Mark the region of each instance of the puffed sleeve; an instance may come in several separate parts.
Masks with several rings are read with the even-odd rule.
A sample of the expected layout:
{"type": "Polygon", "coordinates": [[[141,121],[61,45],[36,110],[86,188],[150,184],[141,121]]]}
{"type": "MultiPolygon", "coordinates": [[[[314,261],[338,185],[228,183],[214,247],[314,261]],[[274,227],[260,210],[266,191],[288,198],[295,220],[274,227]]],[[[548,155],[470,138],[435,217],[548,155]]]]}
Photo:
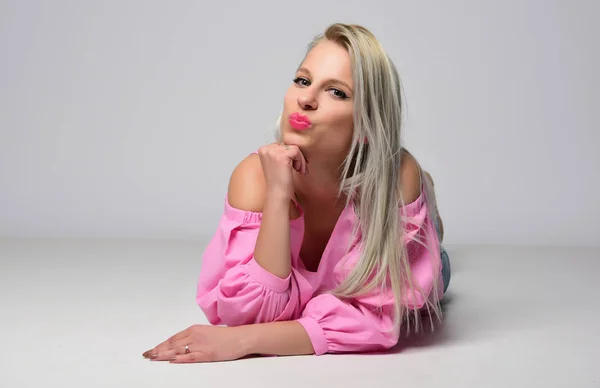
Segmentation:
{"type": "MultiPolygon", "coordinates": [[[[297,321],[302,324],[309,336],[316,354],[350,352],[380,351],[389,349],[397,344],[400,331],[393,322],[394,312],[394,297],[391,289],[377,289],[367,294],[349,301],[343,301],[331,294],[322,294],[310,300],[297,321]]],[[[434,282],[442,289],[441,268],[438,237],[430,218],[424,201],[421,196],[418,200],[400,209],[400,213],[405,234],[405,242],[408,252],[412,275],[413,289],[405,289],[402,302],[406,307],[419,309],[424,306],[428,298],[440,298],[440,292],[434,294],[434,282]]],[[[347,277],[358,261],[360,252],[356,250],[349,253],[347,259],[340,262],[334,272],[338,284],[347,277]]]]}
{"type": "Polygon", "coordinates": [[[196,300],[211,324],[233,326],[255,323],[260,323],[291,319],[298,306],[299,300],[294,271],[285,279],[280,278],[261,267],[255,260],[253,254],[263,213],[245,211],[231,207],[226,198],[224,213],[221,218],[216,232],[204,252],[197,288],[196,300]]]}

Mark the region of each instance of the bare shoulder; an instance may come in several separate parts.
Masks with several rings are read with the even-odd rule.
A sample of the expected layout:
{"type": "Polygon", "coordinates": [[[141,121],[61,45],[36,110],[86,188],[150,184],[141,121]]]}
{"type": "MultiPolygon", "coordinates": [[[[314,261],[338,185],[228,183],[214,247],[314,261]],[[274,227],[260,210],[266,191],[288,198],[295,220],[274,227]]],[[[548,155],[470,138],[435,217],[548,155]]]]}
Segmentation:
{"type": "Polygon", "coordinates": [[[241,210],[257,212],[262,212],[266,195],[266,184],[259,156],[256,154],[251,154],[241,161],[236,167],[232,173],[230,178],[228,190],[228,200],[230,205],[241,210]]]}
{"type": "Polygon", "coordinates": [[[421,168],[414,156],[407,151],[403,149],[401,160],[401,167],[399,173],[399,180],[400,188],[405,203],[407,204],[415,201],[421,195],[421,168]]]}

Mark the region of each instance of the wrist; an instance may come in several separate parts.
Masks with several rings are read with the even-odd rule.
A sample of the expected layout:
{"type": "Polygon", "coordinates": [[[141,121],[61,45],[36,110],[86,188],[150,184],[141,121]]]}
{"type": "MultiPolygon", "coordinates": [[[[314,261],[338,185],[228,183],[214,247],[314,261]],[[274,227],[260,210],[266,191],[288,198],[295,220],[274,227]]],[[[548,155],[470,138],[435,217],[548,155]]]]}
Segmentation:
{"type": "Polygon", "coordinates": [[[288,205],[290,200],[292,199],[292,195],[286,190],[273,188],[267,190],[266,195],[266,203],[283,204],[288,205]]]}
{"type": "Polygon", "coordinates": [[[236,330],[237,343],[241,352],[246,356],[251,355],[271,356],[280,355],[307,355],[315,353],[311,340],[303,325],[296,321],[281,321],[276,322],[252,324],[231,328],[236,330]]]}
{"type": "Polygon", "coordinates": [[[273,214],[285,214],[286,218],[289,218],[290,198],[287,196],[279,194],[267,194],[263,208],[263,214],[269,214],[269,216],[273,214]]]}
{"type": "Polygon", "coordinates": [[[235,331],[236,340],[238,344],[240,350],[243,352],[244,356],[252,355],[257,353],[257,345],[258,341],[256,335],[256,330],[252,330],[255,325],[242,325],[244,326],[231,327],[231,329],[235,331]]]}

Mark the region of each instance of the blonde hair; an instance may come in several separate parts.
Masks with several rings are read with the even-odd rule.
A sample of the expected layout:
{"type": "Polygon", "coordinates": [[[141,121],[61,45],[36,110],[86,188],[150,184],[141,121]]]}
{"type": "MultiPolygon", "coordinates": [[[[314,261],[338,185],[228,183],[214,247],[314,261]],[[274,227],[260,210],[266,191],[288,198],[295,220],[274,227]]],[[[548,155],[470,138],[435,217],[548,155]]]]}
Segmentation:
{"type": "MultiPolygon", "coordinates": [[[[414,318],[414,327],[417,332],[420,326],[420,315],[416,308],[408,309],[402,301],[412,299],[406,292],[421,293],[413,283],[409,258],[406,247],[403,226],[411,224],[411,219],[400,215],[399,207],[406,205],[400,188],[399,175],[402,152],[402,113],[401,82],[395,66],[373,34],[367,29],[359,25],[337,23],[331,25],[322,33],[316,36],[308,46],[307,54],[321,41],[325,39],[340,44],[350,53],[354,86],[354,130],[351,148],[342,166],[340,192],[347,196],[347,205],[353,200],[358,219],[351,242],[356,238],[356,233],[360,229],[362,236],[362,254],[356,266],[342,284],[331,292],[341,299],[350,299],[371,291],[378,287],[384,291],[391,288],[395,299],[394,330],[399,330],[406,319],[410,332],[410,320],[414,318]],[[362,141],[366,136],[367,142],[362,141]]],[[[421,179],[429,209],[435,209],[435,200],[432,186],[428,179],[421,179]]],[[[439,303],[426,299],[426,309],[431,321],[432,311],[440,319],[441,313],[439,303]]],[[[432,292],[436,295],[438,291],[437,274],[433,274],[434,283],[432,292]]],[[[418,244],[425,245],[425,241],[417,240],[418,244]]],[[[435,249],[424,247],[434,253],[435,249]]],[[[279,128],[280,118],[276,121],[279,128]]]]}

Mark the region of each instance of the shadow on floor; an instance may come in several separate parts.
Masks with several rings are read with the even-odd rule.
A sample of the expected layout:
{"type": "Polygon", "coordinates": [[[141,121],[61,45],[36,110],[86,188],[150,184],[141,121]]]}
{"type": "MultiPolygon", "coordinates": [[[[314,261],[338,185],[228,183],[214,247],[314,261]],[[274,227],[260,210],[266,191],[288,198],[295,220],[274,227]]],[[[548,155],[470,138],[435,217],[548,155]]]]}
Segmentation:
{"type": "MultiPolygon", "coordinates": [[[[387,351],[363,353],[363,355],[376,355],[397,354],[405,351],[411,348],[416,348],[433,346],[437,346],[449,340],[450,336],[449,332],[445,329],[444,321],[439,322],[435,316],[430,319],[428,314],[424,313],[421,317],[422,326],[419,332],[415,332],[412,328],[410,334],[406,333],[402,334],[397,345],[387,351]]],[[[445,315],[447,309],[451,306],[454,296],[449,292],[444,298],[441,303],[442,315],[445,315]]]]}

